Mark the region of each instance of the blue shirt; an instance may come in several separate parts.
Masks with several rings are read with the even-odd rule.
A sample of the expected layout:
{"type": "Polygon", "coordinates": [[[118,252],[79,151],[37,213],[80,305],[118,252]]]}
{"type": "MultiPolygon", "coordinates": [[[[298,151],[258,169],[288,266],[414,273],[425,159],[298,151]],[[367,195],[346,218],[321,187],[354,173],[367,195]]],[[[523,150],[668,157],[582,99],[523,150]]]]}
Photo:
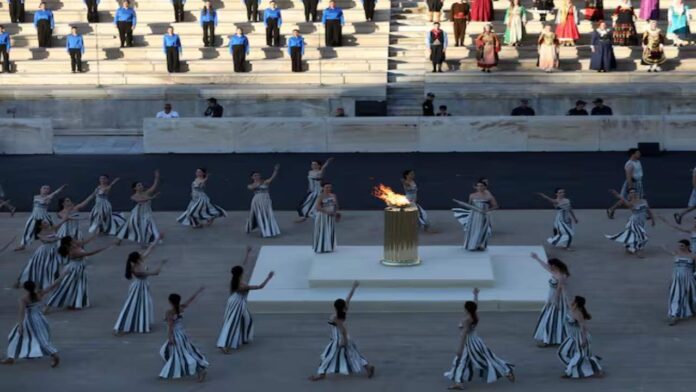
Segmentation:
{"type": "Polygon", "coordinates": [[[165,55],[168,47],[177,47],[180,54],[181,52],[182,54],[182,47],[180,39],[178,35],[176,34],[168,35],[170,34],[165,34],[163,38],[163,48],[165,55]]]}
{"type": "Polygon", "coordinates": [[[249,52],[249,42],[246,36],[244,35],[238,36],[240,35],[235,34],[230,37],[229,48],[230,53],[233,53],[233,46],[242,45],[243,45],[245,49],[245,52],[248,56],[249,52]]]}
{"type": "Polygon", "coordinates": [[[217,12],[213,9],[211,8],[210,10],[203,8],[200,13],[199,21],[201,26],[205,23],[209,22],[213,22],[216,27],[218,23],[218,19],[217,12]]]}
{"type": "Polygon", "coordinates": [[[5,45],[5,49],[8,53],[10,51],[11,47],[11,42],[9,33],[5,32],[1,33],[0,34],[0,45],[5,45]]]}
{"type": "Polygon", "coordinates": [[[340,20],[340,24],[343,25],[345,23],[342,9],[340,8],[336,7],[334,8],[325,8],[323,11],[322,20],[322,24],[326,24],[327,19],[328,20],[340,20]]]}
{"type": "Polygon", "coordinates": [[[50,26],[52,30],[55,27],[53,15],[52,11],[48,10],[37,10],[34,14],[34,18],[33,23],[36,28],[37,25],[39,20],[46,20],[50,21],[50,26]]]}
{"type": "Polygon", "coordinates": [[[302,36],[294,37],[296,36],[292,36],[287,40],[288,52],[289,56],[291,53],[291,48],[296,47],[302,48],[301,49],[301,54],[304,55],[305,44],[304,39],[302,36]]]}
{"type": "Polygon", "coordinates": [[[114,24],[117,24],[117,22],[131,22],[132,28],[135,28],[137,20],[136,13],[134,9],[130,8],[126,8],[120,7],[117,11],[114,18],[114,24]]]}
{"type": "Polygon", "coordinates": [[[274,9],[270,8],[267,8],[264,12],[263,18],[264,26],[268,27],[267,23],[267,19],[277,19],[278,26],[279,28],[282,24],[282,20],[281,11],[279,8],[274,9]]]}
{"type": "Polygon", "coordinates": [[[80,34],[74,35],[70,34],[66,36],[66,50],[73,49],[80,49],[82,54],[84,54],[85,50],[84,45],[83,38],[80,34]]]}

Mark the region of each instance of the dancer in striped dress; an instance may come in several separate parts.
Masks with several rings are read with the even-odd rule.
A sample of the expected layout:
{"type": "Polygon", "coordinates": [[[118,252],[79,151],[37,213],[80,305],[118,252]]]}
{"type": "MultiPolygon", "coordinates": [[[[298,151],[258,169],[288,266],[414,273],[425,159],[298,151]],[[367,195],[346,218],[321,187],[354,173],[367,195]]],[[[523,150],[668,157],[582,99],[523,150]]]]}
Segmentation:
{"type": "Polygon", "coordinates": [[[185,302],[181,304],[181,296],[177,294],[170,294],[168,300],[172,308],[166,312],[165,318],[168,328],[168,340],[162,346],[160,350],[160,355],[165,363],[159,375],[160,378],[167,379],[176,379],[188,376],[196,375],[199,382],[203,382],[207,373],[206,368],[210,365],[204,356],[193,344],[187,335],[183,325],[182,316],[183,312],[205,288],[201,287],[185,302]]]}
{"type": "Polygon", "coordinates": [[[133,252],[129,254],[126,264],[125,275],[126,279],[131,280],[127,297],[116,322],[113,329],[115,335],[119,336],[126,333],[149,333],[151,324],[153,320],[153,307],[152,298],[149,289],[148,276],[158,276],[167,259],[162,260],[157,268],[150,272],[145,263],[146,258],[150,255],[157,242],[155,240],[143,253],[137,252],[133,252]]]}
{"type": "Polygon", "coordinates": [[[459,345],[451,369],[443,375],[455,383],[447,389],[454,390],[464,390],[464,382],[471,382],[476,374],[486,382],[491,383],[504,376],[511,382],[515,382],[515,376],[513,370],[513,365],[498,357],[487,347],[476,331],[479,320],[477,313],[479,288],[475,288],[473,292],[474,300],[465,302],[464,307],[468,316],[460,323],[459,327],[462,331],[459,345]]]}
{"type": "MultiPolygon", "coordinates": [[[[621,189],[621,196],[627,200],[629,191],[632,188],[638,195],[640,199],[644,198],[643,177],[643,169],[640,161],[641,153],[637,148],[632,148],[628,150],[629,160],[625,163],[624,168],[625,181],[624,182],[621,189]]],[[[614,219],[615,210],[623,204],[619,200],[606,211],[609,219],[614,219]]]]}
{"type": "Polygon", "coordinates": [[[674,252],[667,251],[674,256],[674,262],[672,280],[669,292],[669,305],[668,309],[669,325],[675,325],[681,319],[692,317],[696,314],[696,278],[694,275],[694,255],[691,250],[692,243],[687,240],[680,240],[678,249],[674,252]]]}
{"type": "Polygon", "coordinates": [[[423,227],[426,232],[429,230],[430,224],[427,213],[421,206],[417,201],[417,197],[418,189],[417,185],[415,181],[415,172],[409,169],[403,172],[402,178],[401,180],[404,191],[406,198],[410,201],[412,206],[415,206],[418,210],[418,220],[419,226],[423,227]]]}
{"type": "Polygon", "coordinates": [[[34,282],[38,289],[43,290],[52,284],[58,277],[61,265],[64,261],[58,254],[58,247],[60,239],[56,232],[68,221],[64,220],[60,222],[55,226],[52,226],[46,219],[34,225],[36,231],[35,236],[43,243],[34,252],[26,265],[21,272],[15,287],[18,288],[24,283],[28,281],[34,282]]]}
{"type": "Polygon", "coordinates": [[[687,214],[691,212],[696,209],[696,167],[691,170],[691,177],[692,189],[686,209],[680,212],[673,214],[674,219],[677,224],[681,224],[682,218],[687,214]]]}
{"type": "Polygon", "coordinates": [[[212,204],[209,198],[205,192],[205,187],[209,176],[205,168],[198,168],[195,174],[195,178],[191,185],[191,200],[186,210],[182,215],[178,217],[177,221],[183,225],[197,228],[206,227],[212,225],[215,219],[222,217],[226,217],[227,215],[224,209],[216,205],[212,204]]]}
{"type": "Polygon", "coordinates": [[[90,215],[90,221],[89,232],[115,236],[121,228],[126,223],[126,219],[119,213],[113,212],[112,206],[109,200],[109,194],[113,186],[119,182],[120,178],[115,178],[112,182],[107,174],[99,176],[99,183],[95,191],[95,203],[90,215]]]}
{"type": "Polygon", "coordinates": [[[570,306],[570,310],[566,318],[566,325],[567,337],[559,348],[558,355],[560,359],[566,367],[565,370],[564,378],[570,378],[603,377],[603,371],[599,362],[602,358],[593,354],[591,346],[591,338],[586,325],[587,320],[592,319],[585,307],[586,301],[584,297],[576,296],[570,306]]]}
{"type": "Polygon", "coordinates": [[[56,368],[60,361],[57,350],[51,340],[50,327],[42,312],[41,308],[43,297],[57,287],[58,281],[42,290],[37,288],[34,282],[28,281],[22,284],[27,293],[19,300],[19,317],[18,322],[10,333],[7,351],[7,357],[0,363],[9,365],[14,364],[16,360],[21,358],[34,359],[47,355],[51,357],[51,367],[56,368]]]}
{"type": "Polygon", "coordinates": [[[335,312],[331,317],[329,321],[330,329],[330,341],[324,350],[321,355],[321,361],[316,373],[308,378],[312,381],[317,381],[326,378],[327,373],[340,374],[347,375],[360,373],[364,368],[368,378],[372,378],[376,368],[368,362],[359,351],[356,344],[349,335],[345,324],[347,313],[349,309],[350,302],[360,282],[355,281],[348,295],[345,299],[336,299],[333,304],[335,312]]]}
{"type": "Polygon", "coordinates": [[[642,250],[647,243],[648,238],[645,226],[648,219],[651,221],[651,225],[655,226],[655,220],[648,204],[647,200],[640,198],[636,190],[629,189],[627,199],[613,189],[611,193],[619,200],[621,204],[631,209],[632,214],[627,223],[623,231],[613,235],[606,235],[606,238],[624,244],[627,252],[635,255],[640,258],[643,258],[642,250]]]}
{"type": "Polygon", "coordinates": [[[488,191],[487,186],[481,179],[475,185],[476,192],[470,194],[468,203],[453,199],[453,201],[461,206],[461,208],[452,208],[454,216],[462,226],[464,231],[464,249],[471,251],[482,251],[486,249],[491,235],[491,226],[489,216],[489,212],[498,208],[497,202],[494,196],[488,191]]]}
{"type": "Polygon", "coordinates": [[[61,219],[67,219],[66,223],[60,227],[57,234],[61,238],[68,236],[78,240],[82,239],[82,234],[79,225],[80,216],[79,215],[79,211],[87,205],[95,197],[95,193],[93,193],[80,203],[78,204],[74,204],[71,199],[67,197],[59,199],[59,211],[56,215],[61,219]]]}
{"type": "Polygon", "coordinates": [[[332,184],[326,183],[322,185],[322,192],[317,198],[315,207],[316,211],[313,238],[313,249],[315,253],[329,253],[334,251],[337,242],[335,230],[337,221],[340,220],[339,206],[336,195],[332,193],[332,184]]]}
{"type": "Polygon", "coordinates": [[[137,182],[133,184],[133,194],[130,199],[137,204],[132,210],[126,224],[122,226],[117,235],[117,245],[122,239],[127,239],[138,243],[144,247],[159,238],[160,234],[154,219],[151,206],[151,201],[160,195],[156,192],[160,182],[160,176],[157,169],[154,174],[154,181],[151,187],[146,189],[142,182],[137,182]]]}
{"type": "Polygon", "coordinates": [[[536,253],[531,253],[531,257],[540,263],[540,265],[552,275],[549,281],[549,294],[546,302],[542,310],[534,332],[534,337],[539,347],[544,347],[561,344],[566,337],[565,325],[565,321],[568,310],[568,301],[566,288],[568,279],[570,275],[567,265],[557,258],[552,258],[547,261],[542,260],[536,253]]]}
{"type": "Polygon", "coordinates": [[[53,198],[67,186],[63,185],[53,192],[51,192],[51,187],[47,185],[43,185],[40,189],[40,194],[33,197],[33,206],[31,214],[26,222],[22,236],[20,240],[20,245],[14,250],[18,251],[22,250],[35,239],[35,226],[38,222],[46,220],[51,224],[54,222],[48,212],[49,205],[53,198]]]}
{"type": "Polygon", "coordinates": [[[245,229],[246,233],[250,233],[259,227],[263,238],[274,237],[280,235],[280,231],[273,212],[272,203],[269,193],[269,186],[276,177],[281,166],[276,163],[272,176],[266,179],[262,179],[260,172],[253,172],[251,176],[253,182],[246,187],[254,193],[251,203],[249,217],[247,220],[245,229]]]}
{"type": "Polygon", "coordinates": [[[555,191],[555,198],[551,198],[541,192],[536,194],[549,202],[555,207],[556,211],[553,228],[553,236],[546,240],[550,245],[570,250],[571,245],[575,232],[574,224],[578,224],[578,220],[575,215],[571,205],[571,201],[565,197],[565,189],[558,187],[555,191]]]}
{"type": "Polygon", "coordinates": [[[58,252],[62,257],[68,260],[68,264],[63,270],[59,279],[60,283],[58,287],[47,300],[47,307],[59,308],[78,309],[89,307],[89,300],[87,280],[84,259],[90,256],[95,255],[109,248],[111,245],[92,251],[85,251],[84,246],[97,236],[93,236],[86,240],[82,241],[75,240],[69,236],[61,239],[61,243],[58,252]]]}
{"type": "Polygon", "coordinates": [[[272,270],[260,285],[249,285],[241,279],[248,264],[251,248],[247,246],[244,259],[242,266],[236,266],[231,269],[232,276],[230,284],[230,294],[228,298],[224,315],[223,324],[217,342],[217,347],[221,349],[223,353],[228,354],[233,350],[240,348],[243,344],[247,344],[251,343],[254,337],[254,327],[252,318],[247,305],[247,298],[249,291],[263,289],[275,274],[272,270]]]}
{"type": "Polygon", "coordinates": [[[300,218],[297,222],[303,222],[315,215],[315,209],[317,197],[321,193],[322,189],[321,185],[327,168],[334,158],[329,158],[323,163],[317,160],[311,161],[311,168],[308,172],[307,176],[308,184],[308,190],[302,201],[301,201],[297,210],[300,218]]]}

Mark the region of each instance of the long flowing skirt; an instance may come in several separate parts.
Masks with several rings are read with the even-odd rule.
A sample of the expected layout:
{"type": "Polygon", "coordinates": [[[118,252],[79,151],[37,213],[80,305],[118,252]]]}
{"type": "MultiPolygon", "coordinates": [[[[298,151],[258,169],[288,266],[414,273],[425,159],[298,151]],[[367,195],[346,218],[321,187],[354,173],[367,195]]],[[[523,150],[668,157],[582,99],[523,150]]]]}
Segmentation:
{"type": "Polygon", "coordinates": [[[694,316],[696,313],[696,279],[693,274],[693,271],[689,269],[676,267],[674,271],[669,292],[669,301],[668,316],[676,318],[685,318],[694,316]]]}
{"type": "Polygon", "coordinates": [[[297,209],[298,214],[300,217],[307,218],[314,217],[316,213],[316,209],[315,208],[317,199],[320,193],[319,191],[315,192],[308,192],[300,203],[297,209]]]}
{"type": "Polygon", "coordinates": [[[419,226],[424,227],[428,227],[430,224],[427,212],[420,204],[416,203],[415,204],[415,205],[418,210],[418,220],[419,226]]]}
{"type": "Polygon", "coordinates": [[[580,37],[578,28],[573,19],[569,17],[567,20],[557,25],[555,33],[560,41],[577,41],[580,37]]]}
{"type": "Polygon", "coordinates": [[[481,250],[485,249],[492,232],[489,216],[483,213],[466,208],[453,208],[454,217],[457,219],[462,226],[464,231],[464,248],[467,250],[481,250]]]}
{"type": "Polygon", "coordinates": [[[97,233],[111,235],[116,235],[119,231],[126,223],[126,219],[122,214],[113,212],[111,203],[107,200],[99,197],[97,197],[93,208],[90,213],[90,225],[88,231],[91,233],[97,233]]]}
{"type": "Polygon", "coordinates": [[[348,343],[343,347],[340,346],[338,340],[332,339],[321,354],[321,361],[316,374],[325,374],[329,373],[346,375],[360,373],[364,367],[368,365],[368,361],[362,355],[353,341],[349,339],[348,343]]]}
{"type": "Polygon", "coordinates": [[[147,213],[141,213],[137,205],[132,211],[125,225],[121,227],[117,235],[118,239],[127,239],[142,244],[149,244],[160,238],[160,233],[154,220],[154,217],[151,212],[147,213]]]}
{"type": "Polygon", "coordinates": [[[565,323],[568,307],[566,300],[564,296],[556,296],[554,292],[544,306],[539,317],[534,333],[534,339],[537,341],[547,345],[558,345],[563,342],[567,335],[565,328],[565,323]]]}
{"type": "Polygon", "coordinates": [[[494,45],[485,45],[477,49],[481,53],[477,55],[477,63],[478,67],[486,69],[492,68],[498,65],[498,54],[495,49],[494,45]]]}
{"type": "Polygon", "coordinates": [[[226,217],[227,215],[224,209],[212,203],[207,195],[201,193],[196,197],[191,200],[185,212],[178,217],[177,221],[183,225],[190,226],[198,226],[205,222],[207,222],[220,217],[226,217]]]}
{"type": "Polygon", "coordinates": [[[47,221],[52,225],[54,224],[51,216],[45,211],[41,210],[42,211],[33,211],[25,224],[20,244],[24,247],[34,241],[35,237],[36,221],[39,220],[43,220],[47,221]]]}
{"type": "Polygon", "coordinates": [[[19,333],[19,325],[15,325],[9,335],[8,340],[7,357],[12,359],[27,358],[39,358],[45,355],[52,355],[58,352],[51,341],[50,328],[46,319],[38,307],[40,304],[35,304],[28,308],[22,323],[23,331],[19,333]]]}
{"type": "Polygon", "coordinates": [[[631,217],[625,227],[623,231],[613,235],[605,235],[605,237],[616,242],[622,243],[629,252],[634,253],[644,248],[648,241],[647,233],[644,227],[631,217]]]}
{"type": "Polygon", "coordinates": [[[488,383],[494,382],[499,378],[509,375],[513,370],[513,365],[496,356],[474,332],[470,332],[465,342],[465,346],[461,356],[455,356],[450,370],[443,375],[456,383],[471,382],[476,374],[488,383]]]}
{"type": "Polygon", "coordinates": [[[37,248],[21,273],[18,279],[20,285],[27,281],[31,281],[35,283],[37,288],[42,290],[51,285],[58,276],[62,259],[58,253],[57,248],[55,243],[46,243],[37,248]]]}
{"type": "Polygon", "coordinates": [[[187,376],[192,376],[210,366],[203,354],[195,347],[186,334],[182,327],[176,327],[173,333],[174,344],[169,344],[168,341],[163,344],[160,350],[160,355],[165,363],[159,375],[160,378],[175,379],[187,376]]]}
{"type": "Polygon", "coordinates": [[[637,45],[638,42],[636,30],[634,23],[615,23],[613,33],[612,31],[613,44],[617,46],[632,46],[637,45]]]}
{"type": "Polygon", "coordinates": [[[547,239],[547,242],[551,245],[556,247],[567,248],[571,246],[572,240],[575,234],[575,231],[573,223],[570,219],[564,219],[564,212],[560,212],[555,215],[553,230],[553,236],[547,239]]]}
{"type": "Polygon", "coordinates": [[[71,261],[65,268],[65,273],[57,289],[52,293],[47,302],[47,306],[51,307],[62,308],[66,307],[78,309],[89,307],[89,301],[87,279],[84,262],[80,261],[71,261]]]}
{"type": "Polygon", "coordinates": [[[583,348],[578,340],[577,335],[571,332],[558,349],[558,355],[561,361],[566,365],[565,372],[566,376],[573,378],[582,378],[589,377],[602,372],[602,368],[600,364],[601,357],[595,356],[592,352],[591,347],[590,336],[587,337],[587,345],[583,348]]]}
{"type": "Polygon", "coordinates": [[[143,279],[135,278],[129,287],[128,294],[114,327],[114,332],[119,333],[146,333],[150,332],[150,327],[153,320],[153,304],[149,288],[149,283],[147,279],[143,279]]]}
{"type": "Polygon", "coordinates": [[[524,38],[525,32],[525,27],[520,16],[512,17],[512,19],[508,26],[507,24],[506,30],[504,36],[504,44],[517,44],[522,42],[524,38]]]}
{"type": "Polygon", "coordinates": [[[539,55],[538,62],[538,67],[543,70],[554,69],[559,67],[559,63],[558,48],[554,45],[539,45],[538,51],[539,55]]]}
{"type": "Polygon", "coordinates": [[[600,70],[606,71],[616,69],[617,67],[616,59],[613,50],[613,46],[609,44],[600,44],[595,47],[595,52],[591,53],[590,69],[599,71],[600,70]]]}
{"type": "Polygon", "coordinates": [[[264,238],[273,237],[280,235],[280,230],[276,221],[273,211],[271,199],[269,193],[256,193],[252,199],[249,217],[246,223],[245,231],[249,233],[260,227],[261,233],[264,238]]]}
{"type": "Polygon", "coordinates": [[[313,240],[313,249],[315,253],[326,253],[333,252],[337,244],[335,231],[336,225],[336,216],[327,214],[320,211],[315,217],[313,240]]]}
{"type": "Polygon", "coordinates": [[[494,16],[493,1],[491,0],[474,0],[471,9],[471,21],[492,21],[494,16]]]}
{"type": "Polygon", "coordinates": [[[223,324],[217,342],[217,347],[224,349],[237,349],[243,345],[253,342],[254,332],[254,327],[253,320],[247,306],[246,296],[236,293],[229,295],[225,311],[223,324]]]}
{"type": "Polygon", "coordinates": [[[74,239],[78,240],[82,239],[82,234],[79,225],[79,219],[73,219],[69,220],[62,225],[61,225],[56,234],[59,238],[63,238],[69,236],[74,239]]]}

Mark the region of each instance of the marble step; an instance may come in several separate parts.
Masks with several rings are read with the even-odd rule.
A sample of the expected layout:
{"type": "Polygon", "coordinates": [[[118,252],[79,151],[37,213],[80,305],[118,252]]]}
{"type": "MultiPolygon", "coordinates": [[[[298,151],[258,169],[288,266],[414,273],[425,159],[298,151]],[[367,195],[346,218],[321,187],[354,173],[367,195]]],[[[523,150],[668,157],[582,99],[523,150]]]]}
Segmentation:
{"type": "MultiPolygon", "coordinates": [[[[421,32],[423,35],[433,27],[428,23],[415,24],[402,23],[400,20],[397,24],[392,24],[392,33],[395,27],[397,32],[421,32]]],[[[525,25],[525,29],[528,35],[538,35],[543,30],[544,22],[536,21],[530,21],[525,25]]],[[[470,22],[467,26],[466,31],[468,35],[477,35],[481,33],[484,25],[489,22],[470,22]]],[[[578,26],[579,34],[591,34],[596,24],[586,20],[582,20],[578,26]]],[[[506,29],[505,23],[501,20],[491,22],[495,31],[502,36],[506,29]]],[[[441,23],[441,29],[448,33],[453,40],[453,23],[446,21],[441,23]]],[[[636,30],[640,35],[645,30],[647,23],[640,21],[636,23],[636,30]]],[[[667,27],[667,21],[659,21],[658,26],[665,31],[667,27]]],[[[691,20],[690,25],[693,32],[696,27],[696,21],[691,20]]]]}
{"type": "MultiPolygon", "coordinates": [[[[508,71],[527,71],[538,70],[536,59],[501,59],[495,70],[508,71]]],[[[560,59],[560,71],[589,71],[590,59],[560,59]]],[[[666,71],[672,70],[689,71],[696,71],[696,58],[692,61],[687,61],[676,59],[669,59],[660,67],[666,71]]],[[[477,70],[479,69],[474,59],[464,61],[454,60],[447,61],[443,66],[443,70],[448,71],[456,71],[460,70],[465,71],[477,70]]],[[[641,65],[641,60],[637,59],[617,59],[617,70],[622,71],[632,71],[643,72],[647,70],[646,66],[641,65]]],[[[431,70],[432,65],[424,61],[424,69],[431,70]]]]}
{"type": "Polygon", "coordinates": [[[460,83],[462,87],[480,83],[496,88],[494,85],[532,84],[545,85],[543,84],[564,85],[574,84],[583,85],[600,84],[613,87],[628,84],[653,83],[660,87],[666,83],[673,83],[680,86],[688,86],[692,83],[696,83],[696,73],[687,71],[677,71],[654,73],[627,71],[621,71],[605,73],[599,73],[592,71],[557,72],[549,74],[537,70],[521,70],[519,71],[503,71],[487,74],[477,71],[450,72],[434,74],[430,73],[425,73],[425,81],[427,86],[434,86],[441,85],[450,89],[456,90],[456,85],[460,83]]]}
{"type": "MultiPolygon", "coordinates": [[[[81,0],[45,0],[47,7],[55,12],[69,11],[79,11],[87,9],[81,0]]],[[[173,9],[170,0],[148,0],[146,1],[132,1],[132,5],[137,11],[156,10],[163,10],[172,11],[173,18],[173,9]]],[[[246,10],[245,5],[238,0],[231,0],[221,1],[217,0],[212,2],[214,8],[218,10],[246,10]]],[[[303,4],[301,0],[277,0],[276,3],[281,10],[294,9],[303,10],[303,4]]],[[[350,9],[362,9],[362,5],[360,1],[348,0],[336,0],[337,6],[345,10],[350,9]]],[[[102,1],[99,5],[99,10],[108,11],[116,11],[120,6],[120,2],[114,1],[102,1]]],[[[188,1],[184,7],[186,11],[197,12],[203,7],[202,2],[194,2],[188,1]]],[[[389,3],[382,1],[378,1],[376,5],[376,9],[389,9],[389,3]]],[[[262,11],[270,6],[269,4],[270,0],[262,0],[258,10],[262,11]]],[[[31,3],[25,8],[29,11],[38,9],[37,4],[31,3]]],[[[319,4],[319,10],[323,9],[328,3],[324,2],[319,4]]]]}

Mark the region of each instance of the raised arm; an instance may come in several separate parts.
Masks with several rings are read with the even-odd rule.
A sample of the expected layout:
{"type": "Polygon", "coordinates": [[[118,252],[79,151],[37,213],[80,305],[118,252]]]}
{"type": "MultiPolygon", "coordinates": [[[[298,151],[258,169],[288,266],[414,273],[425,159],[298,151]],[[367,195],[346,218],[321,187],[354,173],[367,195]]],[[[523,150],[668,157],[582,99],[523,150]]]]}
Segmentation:
{"type": "Polygon", "coordinates": [[[145,271],[139,272],[139,274],[147,276],[154,276],[159,275],[163,267],[168,261],[168,259],[163,259],[160,263],[157,268],[156,268],[152,271],[145,271]]]}
{"type": "Polygon", "coordinates": [[[118,177],[116,178],[110,182],[110,184],[105,188],[108,190],[110,190],[114,185],[120,181],[120,178],[118,177]]]}
{"type": "Polygon", "coordinates": [[[78,204],[73,207],[73,209],[74,211],[78,211],[85,207],[85,206],[95,198],[96,194],[96,189],[95,191],[91,193],[88,197],[78,204]]]}
{"type": "Polygon", "coordinates": [[[96,250],[90,251],[79,251],[75,257],[80,258],[92,256],[102,252],[110,247],[114,244],[110,244],[106,246],[96,250]]]}
{"type": "Polygon", "coordinates": [[[474,297],[473,300],[477,305],[479,301],[479,296],[480,290],[477,286],[476,288],[474,288],[472,292],[474,297]]]}
{"type": "Polygon", "coordinates": [[[334,159],[332,156],[325,161],[320,170],[320,171],[322,174],[323,175],[326,169],[329,165],[334,159]]]}
{"type": "Polygon", "coordinates": [[[161,238],[161,234],[160,237],[156,238],[153,242],[149,244],[148,248],[141,254],[141,258],[144,260],[145,259],[150,255],[161,238]]]}
{"type": "Polygon", "coordinates": [[[89,243],[99,236],[99,234],[98,233],[94,233],[89,237],[82,241],[76,240],[75,241],[79,243],[80,246],[83,246],[89,243]]]}
{"type": "Polygon", "coordinates": [[[557,203],[556,200],[550,197],[549,197],[543,193],[539,192],[537,192],[536,195],[537,195],[556,206],[557,203]]]}
{"type": "Polygon", "coordinates": [[[57,189],[53,192],[46,196],[50,199],[54,197],[61,192],[62,192],[67,185],[68,184],[63,184],[57,189]]]}
{"type": "Polygon", "coordinates": [[[274,275],[274,271],[270,271],[268,275],[264,281],[259,285],[247,285],[246,288],[248,290],[257,290],[265,288],[265,287],[272,278],[274,275]]]}
{"type": "Polygon", "coordinates": [[[690,231],[672,223],[661,215],[656,215],[657,219],[661,220],[663,223],[677,231],[689,234],[691,233],[690,231]]]}
{"type": "Polygon", "coordinates": [[[152,185],[146,192],[147,194],[151,194],[155,192],[157,189],[160,183],[160,174],[159,170],[155,170],[154,175],[154,180],[152,185]]]}
{"type": "Polygon", "coordinates": [[[279,171],[280,166],[281,165],[277,164],[274,166],[274,170],[271,176],[263,182],[266,184],[269,184],[276,178],[279,171]]]}
{"type": "Polygon", "coordinates": [[[200,293],[204,291],[205,287],[200,287],[189,299],[182,304],[182,307],[188,307],[196,298],[200,293]]]}
{"type": "Polygon", "coordinates": [[[244,258],[242,263],[242,267],[246,270],[249,262],[251,253],[252,251],[252,247],[247,245],[245,249],[245,253],[244,258]]]}
{"type": "Polygon", "coordinates": [[[551,270],[547,262],[541,259],[539,255],[537,253],[533,252],[530,255],[533,259],[537,261],[542,267],[550,273],[551,273],[551,270]]]}
{"type": "Polygon", "coordinates": [[[356,290],[359,285],[359,283],[356,279],[353,284],[351,289],[348,295],[345,300],[346,302],[346,307],[348,307],[356,290]]]}

